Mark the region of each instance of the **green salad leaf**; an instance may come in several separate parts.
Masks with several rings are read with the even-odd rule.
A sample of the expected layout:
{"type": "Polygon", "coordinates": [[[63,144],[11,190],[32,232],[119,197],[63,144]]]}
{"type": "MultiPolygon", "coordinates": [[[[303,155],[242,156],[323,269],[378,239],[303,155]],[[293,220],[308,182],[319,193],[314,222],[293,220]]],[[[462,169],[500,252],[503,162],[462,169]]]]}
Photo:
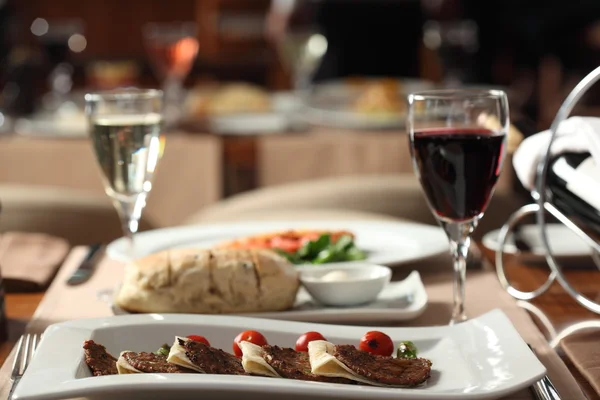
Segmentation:
{"type": "Polygon", "coordinates": [[[168,344],[164,344],[154,353],[158,355],[163,355],[168,356],[170,351],[170,347],[168,344]]]}
{"type": "Polygon", "coordinates": [[[332,242],[331,235],[327,234],[323,234],[316,240],[307,242],[297,251],[292,253],[279,249],[274,249],[280,254],[286,258],[291,262],[295,264],[321,264],[335,262],[357,261],[366,259],[367,254],[355,245],[353,237],[349,235],[341,235],[336,242],[332,242]]]}
{"type": "Polygon", "coordinates": [[[403,341],[399,343],[397,350],[397,358],[408,358],[410,359],[417,358],[417,352],[418,352],[416,347],[412,341],[403,341]]]}

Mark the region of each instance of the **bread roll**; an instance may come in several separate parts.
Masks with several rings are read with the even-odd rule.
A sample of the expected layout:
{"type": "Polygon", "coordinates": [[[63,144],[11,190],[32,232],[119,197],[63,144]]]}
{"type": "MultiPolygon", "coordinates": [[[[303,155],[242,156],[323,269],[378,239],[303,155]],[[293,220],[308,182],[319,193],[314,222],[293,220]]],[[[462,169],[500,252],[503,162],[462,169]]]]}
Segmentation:
{"type": "Polygon", "coordinates": [[[297,271],[286,259],[269,250],[221,249],[179,249],[160,252],[137,260],[126,266],[124,280],[115,300],[115,304],[128,312],[157,313],[198,313],[211,314],[277,311],[289,309],[294,303],[300,283],[297,271]]]}
{"type": "Polygon", "coordinates": [[[256,85],[245,83],[232,83],[224,86],[213,95],[210,99],[207,107],[209,115],[219,115],[243,113],[258,113],[271,111],[271,102],[269,94],[263,89],[256,85]]]}

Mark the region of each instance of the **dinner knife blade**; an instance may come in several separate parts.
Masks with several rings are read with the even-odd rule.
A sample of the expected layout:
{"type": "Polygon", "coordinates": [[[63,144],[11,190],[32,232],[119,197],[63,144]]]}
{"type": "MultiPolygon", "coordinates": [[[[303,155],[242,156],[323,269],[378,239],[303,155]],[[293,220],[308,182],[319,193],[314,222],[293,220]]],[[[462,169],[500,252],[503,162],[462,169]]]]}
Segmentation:
{"type": "Polygon", "coordinates": [[[101,257],[99,257],[102,249],[105,247],[100,244],[93,244],[89,249],[84,259],[77,268],[74,272],[68,279],[66,283],[72,286],[81,284],[85,282],[90,278],[94,271],[97,264],[101,257]]]}
{"type": "MultiPolygon", "coordinates": [[[[530,390],[536,400],[563,400],[547,375],[544,375],[541,379],[537,381],[532,385],[530,386],[530,390]]],[[[536,352],[531,345],[528,345],[531,351],[537,356],[536,352]]]]}

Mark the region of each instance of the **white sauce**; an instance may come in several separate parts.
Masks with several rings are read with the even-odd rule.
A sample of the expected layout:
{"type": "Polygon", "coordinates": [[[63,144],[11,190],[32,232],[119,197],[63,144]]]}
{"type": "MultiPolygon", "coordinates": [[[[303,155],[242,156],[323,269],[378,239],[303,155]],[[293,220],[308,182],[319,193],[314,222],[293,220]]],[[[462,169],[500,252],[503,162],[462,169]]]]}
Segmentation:
{"type": "Polygon", "coordinates": [[[347,281],[351,279],[351,277],[346,271],[340,270],[336,270],[328,273],[321,277],[321,281],[328,282],[343,281],[347,281]]]}

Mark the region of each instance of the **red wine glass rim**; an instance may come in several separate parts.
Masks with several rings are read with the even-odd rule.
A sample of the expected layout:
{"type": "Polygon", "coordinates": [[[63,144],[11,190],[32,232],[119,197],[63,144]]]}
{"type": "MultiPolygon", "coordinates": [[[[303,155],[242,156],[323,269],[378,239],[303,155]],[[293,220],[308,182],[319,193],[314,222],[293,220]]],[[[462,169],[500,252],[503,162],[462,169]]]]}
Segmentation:
{"type": "Polygon", "coordinates": [[[408,96],[410,101],[420,101],[433,99],[446,100],[451,100],[459,98],[485,98],[496,99],[505,98],[506,94],[503,90],[497,89],[436,89],[432,90],[427,90],[410,93],[408,96]]]}

